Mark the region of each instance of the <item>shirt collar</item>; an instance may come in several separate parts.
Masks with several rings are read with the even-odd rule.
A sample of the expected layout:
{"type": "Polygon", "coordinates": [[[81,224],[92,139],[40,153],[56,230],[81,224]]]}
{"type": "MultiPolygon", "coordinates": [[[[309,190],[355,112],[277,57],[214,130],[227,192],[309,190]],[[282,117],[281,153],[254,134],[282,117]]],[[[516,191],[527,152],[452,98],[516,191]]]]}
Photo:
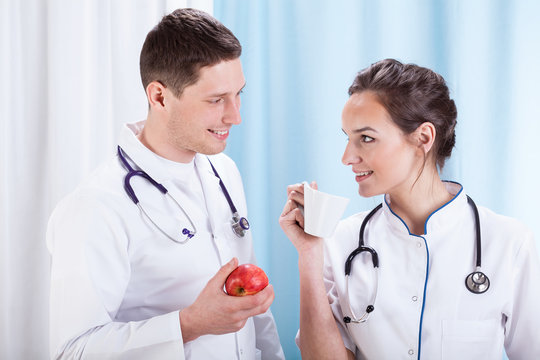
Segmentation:
{"type": "MultiPolygon", "coordinates": [[[[424,226],[424,235],[432,235],[435,233],[439,233],[450,227],[452,227],[459,218],[461,214],[466,213],[463,209],[467,207],[467,198],[462,185],[456,182],[444,181],[447,191],[454,196],[452,199],[433,212],[429,215],[424,226]]],[[[392,211],[389,197],[385,194],[383,204],[383,213],[386,220],[392,230],[407,235],[412,235],[406,223],[396,214],[392,211]]]]}

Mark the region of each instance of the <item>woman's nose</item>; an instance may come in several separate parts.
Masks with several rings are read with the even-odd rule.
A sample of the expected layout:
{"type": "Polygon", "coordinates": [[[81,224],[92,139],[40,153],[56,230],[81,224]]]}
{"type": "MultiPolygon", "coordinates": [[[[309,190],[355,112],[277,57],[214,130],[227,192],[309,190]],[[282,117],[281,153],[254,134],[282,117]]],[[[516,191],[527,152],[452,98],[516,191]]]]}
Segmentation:
{"type": "Polygon", "coordinates": [[[355,152],[354,145],[353,147],[349,141],[346,146],[341,160],[343,164],[347,166],[355,164],[361,161],[361,157],[355,152]]]}

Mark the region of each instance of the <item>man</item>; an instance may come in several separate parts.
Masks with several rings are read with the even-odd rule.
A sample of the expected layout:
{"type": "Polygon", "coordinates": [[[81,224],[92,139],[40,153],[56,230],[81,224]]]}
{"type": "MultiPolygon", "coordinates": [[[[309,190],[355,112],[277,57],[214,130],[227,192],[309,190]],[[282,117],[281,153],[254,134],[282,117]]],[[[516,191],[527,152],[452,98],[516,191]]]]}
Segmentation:
{"type": "Polygon", "coordinates": [[[228,296],[223,290],[225,280],[238,264],[255,262],[250,231],[246,222],[237,219],[247,213],[241,178],[233,161],[223,154],[230,128],[240,122],[240,94],[245,82],[240,61],[241,46],[230,30],[204,12],[191,9],[180,9],[166,16],[147,36],[140,57],[141,76],[149,104],[148,118],[144,121],[126,125],[120,136],[117,156],[106,163],[57,206],[51,217],[47,234],[47,243],[52,255],[51,282],[51,358],[132,359],[282,359],[283,355],[273,318],[268,309],[274,298],[271,284],[255,295],[243,297],[228,296]],[[236,223],[236,232],[232,230],[231,222],[236,223]]]}

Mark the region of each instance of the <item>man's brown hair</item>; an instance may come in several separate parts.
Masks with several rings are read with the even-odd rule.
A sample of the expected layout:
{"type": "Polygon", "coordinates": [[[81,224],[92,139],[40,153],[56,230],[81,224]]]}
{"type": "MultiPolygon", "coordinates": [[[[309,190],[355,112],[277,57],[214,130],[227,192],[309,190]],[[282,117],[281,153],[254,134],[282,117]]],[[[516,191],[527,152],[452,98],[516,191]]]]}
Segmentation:
{"type": "Polygon", "coordinates": [[[197,82],[200,68],[206,66],[212,66],[222,61],[233,60],[240,56],[242,49],[238,40],[228,28],[207,13],[195,9],[186,8],[178,9],[164,17],[148,34],[142,48],[140,56],[140,70],[142,82],[145,89],[153,81],[157,81],[169,88],[179,98],[184,88],[197,82]]]}

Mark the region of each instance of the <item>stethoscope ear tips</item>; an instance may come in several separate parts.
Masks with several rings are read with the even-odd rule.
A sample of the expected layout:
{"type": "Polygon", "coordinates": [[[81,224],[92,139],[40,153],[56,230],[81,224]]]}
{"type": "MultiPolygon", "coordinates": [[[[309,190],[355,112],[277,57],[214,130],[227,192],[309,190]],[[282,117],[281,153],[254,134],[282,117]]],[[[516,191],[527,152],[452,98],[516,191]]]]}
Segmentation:
{"type": "Polygon", "coordinates": [[[466,286],[468,290],[475,294],[481,294],[485,292],[489,289],[490,285],[490,281],[488,277],[484,273],[480,271],[475,271],[467,276],[465,282],[466,286]]]}

